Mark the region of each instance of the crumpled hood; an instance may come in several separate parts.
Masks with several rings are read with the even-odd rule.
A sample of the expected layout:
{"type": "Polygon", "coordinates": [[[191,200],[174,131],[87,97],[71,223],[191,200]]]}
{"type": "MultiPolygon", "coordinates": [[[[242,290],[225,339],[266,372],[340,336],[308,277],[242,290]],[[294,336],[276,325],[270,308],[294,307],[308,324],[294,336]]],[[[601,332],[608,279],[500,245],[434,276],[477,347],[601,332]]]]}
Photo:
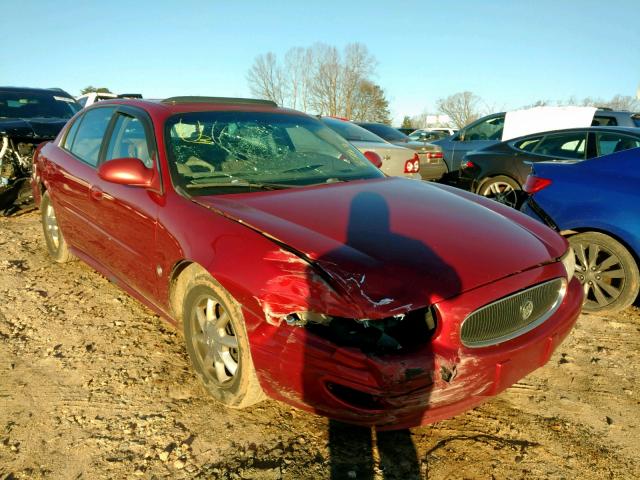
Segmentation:
{"type": "MultiPolygon", "coordinates": [[[[562,238],[550,230],[536,229],[537,235],[522,225],[491,209],[466,199],[451,190],[419,181],[396,178],[384,178],[277,191],[196,197],[195,201],[249,226],[303,254],[332,278],[363,311],[403,312],[442,300],[487,283],[556,259],[564,253],[566,245],[562,238]]],[[[516,218],[521,218],[519,212],[512,211],[516,218]]]]}
{"type": "Polygon", "coordinates": [[[68,120],[59,118],[33,118],[29,119],[9,118],[0,118],[0,134],[5,133],[10,137],[26,141],[40,142],[54,139],[58,134],[68,120]]]}

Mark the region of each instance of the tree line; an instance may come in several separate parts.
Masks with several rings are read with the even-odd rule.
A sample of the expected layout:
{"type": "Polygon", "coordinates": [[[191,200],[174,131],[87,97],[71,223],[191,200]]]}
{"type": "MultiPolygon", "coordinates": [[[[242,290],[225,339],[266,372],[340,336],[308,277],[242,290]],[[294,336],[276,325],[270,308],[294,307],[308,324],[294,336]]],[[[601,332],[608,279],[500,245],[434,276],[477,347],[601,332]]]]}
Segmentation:
{"type": "Polygon", "coordinates": [[[281,62],[272,51],[257,56],[247,74],[247,80],[251,93],[256,97],[271,100],[280,105],[316,114],[341,117],[356,121],[366,121],[390,123],[390,115],[388,103],[382,88],[372,80],[375,74],[377,62],[366,46],[360,43],[347,44],[341,53],[336,47],[321,43],[317,43],[310,47],[295,47],[288,50],[281,62]]]}

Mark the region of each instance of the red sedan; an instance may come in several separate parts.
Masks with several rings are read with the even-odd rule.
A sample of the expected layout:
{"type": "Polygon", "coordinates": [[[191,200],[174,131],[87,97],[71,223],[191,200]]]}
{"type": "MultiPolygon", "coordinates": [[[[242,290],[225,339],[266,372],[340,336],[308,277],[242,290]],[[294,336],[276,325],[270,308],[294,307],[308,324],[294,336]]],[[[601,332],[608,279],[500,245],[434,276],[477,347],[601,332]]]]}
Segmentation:
{"type": "Polygon", "coordinates": [[[543,364],[570,331],[579,314],[583,296],[579,282],[573,278],[573,254],[559,235],[512,209],[459,190],[415,180],[386,177],[344,139],[314,118],[265,101],[177,96],[163,101],[126,100],[101,102],[76,114],[54,141],[41,146],[35,154],[32,186],[40,207],[48,252],[57,263],[79,257],[166,319],[182,327],[193,368],[211,394],[230,407],[245,407],[263,399],[265,394],[304,409],[347,422],[393,429],[437,421],[478,405],[543,364]]]}

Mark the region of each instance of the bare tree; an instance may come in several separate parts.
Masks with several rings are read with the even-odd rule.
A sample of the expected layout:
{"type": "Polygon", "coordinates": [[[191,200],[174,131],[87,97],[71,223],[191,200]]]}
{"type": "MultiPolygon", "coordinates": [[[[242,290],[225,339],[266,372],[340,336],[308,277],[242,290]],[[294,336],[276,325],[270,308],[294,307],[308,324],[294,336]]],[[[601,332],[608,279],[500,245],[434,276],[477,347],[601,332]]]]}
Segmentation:
{"type": "Polygon", "coordinates": [[[247,75],[247,78],[251,92],[255,96],[259,98],[270,100],[282,105],[284,101],[284,94],[285,84],[282,70],[278,65],[276,57],[271,51],[267,53],[259,55],[255,60],[247,75]]]}
{"type": "Polygon", "coordinates": [[[339,102],[339,84],[341,77],[341,72],[342,68],[340,55],[337,48],[323,44],[317,44],[312,47],[314,62],[314,75],[310,86],[311,96],[311,106],[320,114],[334,116],[338,116],[340,107],[339,102]]]}
{"type": "Polygon", "coordinates": [[[452,122],[456,127],[461,128],[479,118],[481,115],[480,106],[481,98],[469,91],[459,92],[437,101],[437,107],[440,112],[449,116],[452,122]]]}
{"type": "Polygon", "coordinates": [[[355,107],[355,103],[360,95],[362,87],[362,83],[365,79],[369,78],[375,69],[376,61],[370,53],[365,45],[358,43],[353,43],[346,46],[344,52],[344,59],[342,71],[342,76],[340,84],[340,94],[341,104],[344,109],[344,116],[347,118],[352,118],[355,107]]]}
{"type": "Polygon", "coordinates": [[[285,64],[284,68],[287,86],[286,89],[287,105],[294,109],[298,108],[304,111],[308,110],[310,102],[310,88],[313,64],[313,51],[309,48],[295,47],[288,50],[285,55],[284,62],[285,64]]]}
{"type": "Polygon", "coordinates": [[[357,43],[348,44],[341,55],[336,47],[320,43],[307,48],[297,47],[289,49],[286,53],[281,67],[274,53],[259,55],[255,60],[247,75],[250,90],[254,96],[273,100],[282,105],[326,115],[363,119],[374,117],[388,120],[388,104],[381,87],[371,82],[370,78],[375,73],[376,61],[363,44],[357,43]],[[375,104],[363,105],[364,97],[375,104]]]}

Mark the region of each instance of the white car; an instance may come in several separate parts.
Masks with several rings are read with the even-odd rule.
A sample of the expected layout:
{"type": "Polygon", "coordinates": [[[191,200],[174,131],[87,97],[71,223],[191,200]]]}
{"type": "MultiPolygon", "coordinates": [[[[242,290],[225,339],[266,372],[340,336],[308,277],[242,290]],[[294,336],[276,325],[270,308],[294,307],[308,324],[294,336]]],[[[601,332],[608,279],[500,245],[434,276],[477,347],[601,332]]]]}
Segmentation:
{"type": "Polygon", "coordinates": [[[81,104],[82,107],[87,107],[99,101],[105,100],[109,100],[119,98],[142,98],[142,95],[138,94],[117,94],[109,92],[90,92],[77,97],[76,98],[77,102],[81,104]]]}

